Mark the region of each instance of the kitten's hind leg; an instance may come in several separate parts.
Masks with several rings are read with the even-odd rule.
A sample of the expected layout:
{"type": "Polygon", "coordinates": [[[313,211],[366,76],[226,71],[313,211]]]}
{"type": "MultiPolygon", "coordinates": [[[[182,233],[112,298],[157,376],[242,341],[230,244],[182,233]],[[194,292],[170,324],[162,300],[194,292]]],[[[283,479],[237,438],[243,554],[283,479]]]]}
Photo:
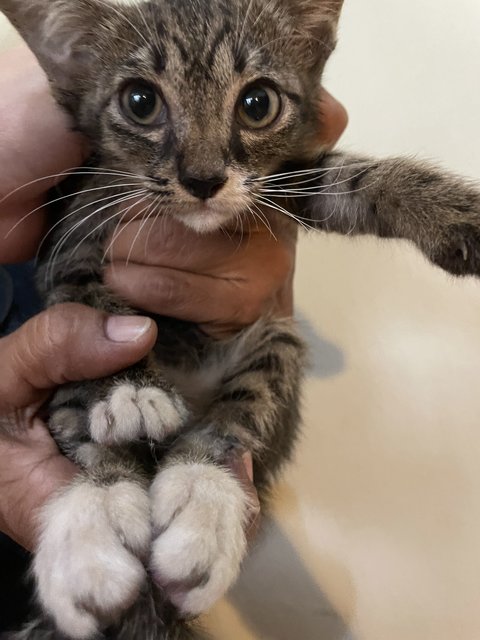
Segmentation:
{"type": "Polygon", "coordinates": [[[253,455],[257,487],[265,489],[282,463],[289,457],[298,429],[298,388],[303,366],[303,345],[287,323],[272,323],[254,331],[250,346],[230,374],[226,376],[215,400],[203,418],[202,425],[180,436],[151,487],[152,517],[155,537],[150,564],[152,574],[184,616],[196,615],[206,610],[227,591],[236,579],[247,548],[246,527],[253,504],[241,481],[232,474],[227,462],[232,453],[250,450],[253,455]]]}
{"type": "Polygon", "coordinates": [[[36,579],[39,599],[44,609],[53,619],[59,630],[70,638],[82,640],[94,637],[100,629],[114,623],[134,603],[146,578],[144,563],[148,556],[151,538],[150,509],[146,483],[130,461],[94,445],[85,445],[84,457],[93,461],[92,470],[82,474],[68,487],[53,498],[40,512],[41,532],[38,548],[33,561],[33,571],[36,579]]]}

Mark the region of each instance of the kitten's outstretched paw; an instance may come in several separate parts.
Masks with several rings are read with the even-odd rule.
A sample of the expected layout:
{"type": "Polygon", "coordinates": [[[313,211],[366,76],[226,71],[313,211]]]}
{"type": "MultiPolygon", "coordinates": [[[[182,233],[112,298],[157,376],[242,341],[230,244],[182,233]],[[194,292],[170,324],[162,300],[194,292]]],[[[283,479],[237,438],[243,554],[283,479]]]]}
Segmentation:
{"type": "Polygon", "coordinates": [[[237,578],[241,562],[245,554],[247,545],[244,529],[248,515],[248,498],[238,482],[228,471],[211,464],[185,464],[169,467],[158,474],[151,488],[151,499],[154,533],[158,534],[153,546],[150,566],[155,581],[164,587],[171,601],[185,617],[199,614],[211,607],[228,589],[237,578]]]}
{"type": "Polygon", "coordinates": [[[91,638],[103,627],[115,622],[135,601],[147,574],[141,560],[147,558],[151,540],[150,506],[147,492],[134,482],[123,481],[106,487],[101,487],[85,482],[75,484],[48,504],[42,514],[43,530],[33,566],[41,602],[45,608],[52,616],[59,629],[69,637],[80,640],[91,638]]]}
{"type": "Polygon", "coordinates": [[[95,403],[90,410],[90,430],[93,440],[101,444],[109,445],[132,441],[144,437],[160,442],[167,436],[173,433],[181,427],[187,417],[187,411],[183,402],[174,391],[167,391],[154,387],[138,387],[132,384],[122,384],[113,388],[106,399],[95,403]]]}

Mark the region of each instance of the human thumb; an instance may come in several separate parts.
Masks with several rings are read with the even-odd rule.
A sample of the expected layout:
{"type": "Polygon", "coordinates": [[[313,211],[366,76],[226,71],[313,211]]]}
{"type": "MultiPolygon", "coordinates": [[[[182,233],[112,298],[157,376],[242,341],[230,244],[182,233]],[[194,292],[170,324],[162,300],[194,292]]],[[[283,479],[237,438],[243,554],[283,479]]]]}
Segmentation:
{"type": "Polygon", "coordinates": [[[98,310],[78,304],[62,304],[48,309],[30,320],[14,333],[0,340],[0,413],[8,413],[45,400],[51,390],[65,383],[103,377],[117,372],[137,362],[149,353],[155,343],[157,332],[155,323],[149,318],[137,316],[110,316],[98,310]]]}

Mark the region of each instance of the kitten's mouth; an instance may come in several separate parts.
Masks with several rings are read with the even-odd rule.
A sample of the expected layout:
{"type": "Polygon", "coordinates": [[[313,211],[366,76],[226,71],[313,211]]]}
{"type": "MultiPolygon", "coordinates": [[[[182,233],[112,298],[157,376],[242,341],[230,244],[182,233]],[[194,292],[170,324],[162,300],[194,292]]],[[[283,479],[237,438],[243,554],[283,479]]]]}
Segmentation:
{"type": "Polygon", "coordinates": [[[201,201],[194,204],[190,204],[173,212],[173,216],[187,227],[201,233],[213,232],[232,223],[236,215],[236,211],[230,206],[226,206],[212,199],[213,200],[201,201]]]}

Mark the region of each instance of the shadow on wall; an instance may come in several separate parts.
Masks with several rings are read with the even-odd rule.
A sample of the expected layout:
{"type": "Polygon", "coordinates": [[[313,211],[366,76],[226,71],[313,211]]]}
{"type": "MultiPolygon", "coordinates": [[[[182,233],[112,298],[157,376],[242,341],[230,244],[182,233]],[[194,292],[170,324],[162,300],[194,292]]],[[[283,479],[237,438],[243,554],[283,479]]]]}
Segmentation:
{"type": "Polygon", "coordinates": [[[308,371],[309,377],[320,378],[325,378],[337,375],[343,371],[345,367],[345,359],[342,351],[334,344],[324,339],[318,332],[312,323],[301,313],[297,313],[297,322],[301,334],[308,346],[310,365],[308,371]]]}
{"type": "Polygon", "coordinates": [[[296,638],[303,640],[353,640],[345,624],[335,612],[285,534],[274,520],[266,519],[261,537],[245,562],[240,579],[229,595],[229,599],[250,630],[261,640],[292,640],[296,638]]]}

